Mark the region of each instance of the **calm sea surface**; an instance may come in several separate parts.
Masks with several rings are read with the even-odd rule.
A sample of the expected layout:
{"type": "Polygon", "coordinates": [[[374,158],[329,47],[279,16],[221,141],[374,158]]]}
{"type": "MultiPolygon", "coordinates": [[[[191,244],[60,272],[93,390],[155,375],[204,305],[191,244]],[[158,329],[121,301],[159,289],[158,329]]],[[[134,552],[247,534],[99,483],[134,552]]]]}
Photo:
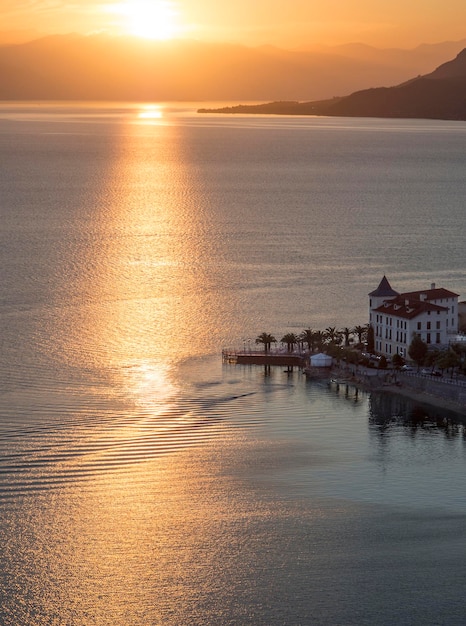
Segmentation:
{"type": "Polygon", "coordinates": [[[396,290],[420,289],[433,281],[466,297],[466,123],[427,121],[201,116],[190,106],[0,104],[0,622],[1,626],[294,625],[464,625],[464,582],[466,575],[466,416],[419,406],[396,397],[355,394],[355,389],[308,382],[300,373],[221,364],[221,347],[251,345],[263,330],[279,337],[308,327],[351,326],[367,322],[367,296],[385,273],[396,290]]]}

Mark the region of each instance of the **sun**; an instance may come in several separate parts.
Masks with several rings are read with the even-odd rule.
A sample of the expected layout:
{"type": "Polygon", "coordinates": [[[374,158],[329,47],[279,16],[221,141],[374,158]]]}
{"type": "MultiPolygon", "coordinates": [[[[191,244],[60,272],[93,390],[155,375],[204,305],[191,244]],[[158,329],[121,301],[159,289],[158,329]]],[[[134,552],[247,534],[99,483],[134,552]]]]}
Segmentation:
{"type": "Polygon", "coordinates": [[[126,22],[125,30],[135,36],[155,40],[170,40],[177,36],[180,32],[180,28],[177,22],[177,12],[174,6],[171,2],[160,0],[151,1],[145,0],[136,0],[122,3],[118,6],[119,12],[125,16],[126,22]]]}

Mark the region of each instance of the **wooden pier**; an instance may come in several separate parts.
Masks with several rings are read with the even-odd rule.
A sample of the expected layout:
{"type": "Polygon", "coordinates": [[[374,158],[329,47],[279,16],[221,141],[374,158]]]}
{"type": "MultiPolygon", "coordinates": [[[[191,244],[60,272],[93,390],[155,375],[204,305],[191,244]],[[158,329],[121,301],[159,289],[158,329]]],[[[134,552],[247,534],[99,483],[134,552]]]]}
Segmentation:
{"type": "Polygon", "coordinates": [[[302,368],[306,366],[307,355],[302,353],[292,353],[273,351],[266,352],[262,351],[246,351],[224,349],[222,352],[222,361],[230,363],[256,365],[296,367],[302,368]]]}

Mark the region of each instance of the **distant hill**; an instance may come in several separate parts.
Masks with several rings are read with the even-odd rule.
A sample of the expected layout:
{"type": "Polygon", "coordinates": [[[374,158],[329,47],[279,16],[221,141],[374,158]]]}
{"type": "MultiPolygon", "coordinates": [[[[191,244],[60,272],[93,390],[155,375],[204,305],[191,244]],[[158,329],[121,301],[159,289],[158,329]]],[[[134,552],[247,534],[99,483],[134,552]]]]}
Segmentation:
{"type": "Polygon", "coordinates": [[[466,49],[463,49],[454,60],[445,63],[429,74],[415,78],[393,87],[373,88],[355,92],[348,96],[324,101],[302,102],[273,102],[256,106],[245,106],[229,107],[217,110],[216,112],[307,115],[344,116],[402,118],[420,118],[454,120],[466,120],[466,49]]]}
{"type": "Polygon", "coordinates": [[[283,50],[270,45],[253,48],[239,45],[187,41],[151,42],[135,38],[100,35],[84,36],[71,34],[41,38],[24,44],[0,46],[0,100],[62,99],[73,100],[125,100],[142,101],[189,100],[193,101],[320,100],[362,89],[403,82],[414,75],[424,73],[448,59],[466,46],[466,40],[419,46],[411,50],[388,49],[382,50],[360,44],[332,47],[314,47],[304,50],[283,50]]]}

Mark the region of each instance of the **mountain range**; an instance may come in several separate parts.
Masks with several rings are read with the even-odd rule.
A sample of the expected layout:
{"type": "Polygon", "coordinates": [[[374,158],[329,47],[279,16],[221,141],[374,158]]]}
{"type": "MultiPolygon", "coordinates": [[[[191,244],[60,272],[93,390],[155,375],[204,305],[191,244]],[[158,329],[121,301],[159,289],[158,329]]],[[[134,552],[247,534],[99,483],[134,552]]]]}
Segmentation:
{"type": "Polygon", "coordinates": [[[306,102],[284,101],[252,106],[246,105],[217,109],[216,112],[243,113],[310,115],[403,118],[420,118],[454,120],[466,120],[466,49],[463,49],[454,59],[444,63],[431,73],[417,77],[393,87],[383,87],[361,90],[344,97],[338,97],[330,100],[306,102]]]}
{"type": "Polygon", "coordinates": [[[21,44],[0,46],[0,100],[39,100],[196,101],[321,100],[363,89],[404,82],[414,75],[422,74],[456,54],[466,46],[466,40],[418,46],[410,50],[394,49],[379,49],[360,44],[329,47],[315,46],[304,49],[286,50],[271,46],[249,47],[233,44],[188,41],[152,42],[136,38],[116,37],[100,34],[89,36],[71,34],[51,36],[21,44]]]}

